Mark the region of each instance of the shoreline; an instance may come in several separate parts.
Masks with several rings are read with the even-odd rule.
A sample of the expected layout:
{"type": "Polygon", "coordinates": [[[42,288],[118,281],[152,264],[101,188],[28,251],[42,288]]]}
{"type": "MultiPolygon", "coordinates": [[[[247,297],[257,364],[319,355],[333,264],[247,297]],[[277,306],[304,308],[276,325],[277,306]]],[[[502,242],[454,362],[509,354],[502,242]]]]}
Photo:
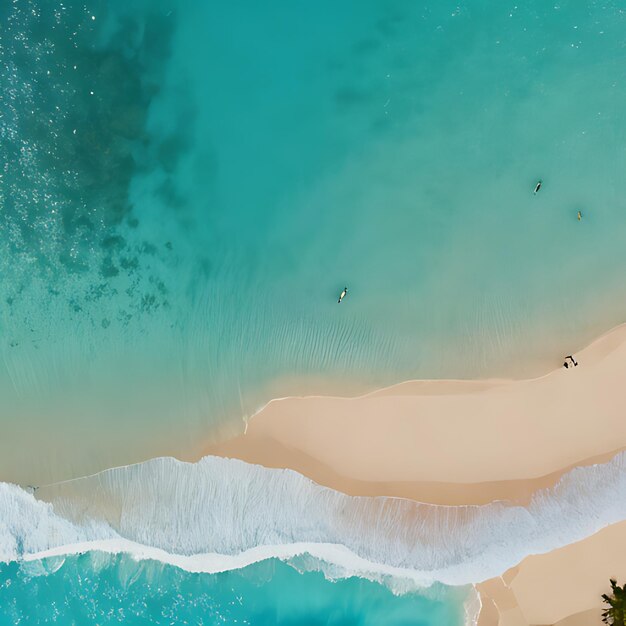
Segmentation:
{"type": "MultiPolygon", "coordinates": [[[[543,616],[550,615],[567,616],[593,610],[597,613],[598,590],[605,592],[609,576],[626,576],[622,556],[626,550],[626,523],[623,515],[623,505],[617,507],[622,513],[618,516],[611,514],[601,523],[591,515],[591,525],[585,530],[581,528],[571,536],[570,543],[564,543],[565,537],[558,535],[566,529],[550,528],[555,512],[565,513],[565,518],[576,519],[581,504],[592,509],[597,506],[602,509],[607,497],[623,501],[624,481],[613,484],[601,466],[597,466],[601,473],[592,467],[576,470],[579,474],[565,479],[558,489],[562,495],[554,494],[549,489],[527,509],[535,524],[539,523],[539,533],[535,530],[516,547],[529,546],[515,557],[509,555],[499,566],[508,568],[504,574],[498,575],[499,568],[490,567],[489,574],[483,569],[481,578],[468,577],[458,581],[458,574],[449,573],[452,577],[447,580],[440,578],[444,570],[436,568],[430,572],[417,567],[389,563],[377,559],[373,561],[341,542],[296,541],[278,545],[264,542],[231,555],[208,550],[186,555],[175,549],[163,549],[128,536],[119,536],[114,528],[110,528],[99,537],[85,541],[83,533],[75,532],[68,535],[69,542],[57,546],[41,547],[10,558],[15,559],[34,560],[48,556],[81,553],[87,551],[125,552],[137,559],[154,559],[192,571],[214,572],[243,567],[255,561],[270,558],[289,559],[305,552],[331,565],[332,576],[344,577],[354,575],[383,583],[398,593],[409,592],[412,586],[425,587],[436,581],[449,585],[470,584],[472,580],[483,580],[473,585],[481,595],[485,609],[479,626],[525,626],[556,623],[543,616]],[[600,498],[579,500],[576,489],[577,484],[592,486],[591,494],[600,492],[600,498]],[[554,497],[565,506],[549,507],[547,518],[535,517],[554,497]],[[545,546],[541,529],[557,542],[545,546]],[[520,621],[520,613],[543,617],[527,621],[520,621]],[[569,605],[571,589],[580,589],[575,594],[577,605],[569,605]],[[555,580],[567,579],[567,584],[557,585],[559,593],[550,593],[555,586],[555,580]],[[581,481],[581,472],[597,476],[591,481],[581,481]],[[598,537],[605,537],[608,533],[610,538],[599,542],[598,537]],[[583,611],[579,611],[581,601],[585,602],[583,611]],[[488,580],[485,574],[496,577],[488,580]],[[336,567],[342,568],[342,573],[337,572],[336,567]],[[595,557],[590,563],[589,554],[595,557]],[[389,575],[397,580],[388,580],[389,575]],[[514,564],[522,558],[520,565],[514,564]]],[[[107,504],[93,508],[100,500],[96,492],[105,486],[104,494],[115,484],[145,486],[147,481],[141,479],[142,467],[131,467],[114,470],[80,480],[76,489],[62,483],[57,487],[71,487],[56,494],[44,494],[44,500],[39,502],[21,490],[13,487],[13,497],[23,504],[16,509],[23,509],[27,504],[47,516],[54,512],[44,503],[61,504],[62,525],[87,522],[83,515],[86,510],[96,514],[95,520],[106,518],[96,512],[107,512],[107,504]],[[69,504],[74,512],[69,518],[63,511],[69,504]],[[91,495],[86,500],[81,496],[81,481],[86,481],[82,493],[91,495]],[[112,474],[120,474],[120,481],[113,480],[112,474]],[[139,481],[131,477],[139,469],[139,481]]],[[[168,489],[176,489],[176,482],[170,483],[173,469],[178,468],[186,472],[195,472],[200,469],[171,459],[155,459],[152,465],[164,465],[171,468],[151,475],[167,477],[168,489]]],[[[275,470],[247,467],[241,461],[229,461],[206,458],[203,463],[215,468],[221,463],[240,463],[239,468],[249,477],[251,473],[273,471],[276,479],[281,473],[275,470]]],[[[624,454],[620,454],[621,461],[610,463],[614,466],[613,475],[617,478],[624,475],[624,454]]],[[[502,542],[507,542],[507,531],[503,530],[490,540],[495,542],[489,549],[502,542]]],[[[511,520],[509,514],[492,519],[500,526],[508,527],[511,520]]],[[[130,493],[118,493],[119,503],[135,499],[130,493]]],[[[453,519],[445,512],[440,520],[446,525],[453,519]]],[[[296,489],[295,494],[303,495],[306,502],[311,498],[296,489]]],[[[292,480],[302,483],[303,477],[294,476],[292,480]]],[[[434,507],[439,508],[483,508],[482,507],[434,507]]],[[[341,515],[347,515],[344,507],[340,505],[341,515]]],[[[169,496],[165,492],[163,502],[169,502],[169,496]]],[[[576,626],[589,626],[592,622],[584,622],[576,626]]],[[[510,512],[519,511],[520,507],[511,507],[510,512]]],[[[115,505],[110,513],[117,515],[115,505]]],[[[233,490],[226,488],[225,497],[233,490]]],[[[559,626],[575,626],[566,622],[559,626]]],[[[392,513],[390,518],[402,519],[392,513]]],[[[158,488],[154,495],[163,493],[158,488]]],[[[521,528],[523,537],[528,532],[521,528]]],[[[473,573],[478,576],[481,567],[473,573]]],[[[385,540],[385,533],[379,538],[385,540]]],[[[519,522],[526,516],[518,517],[519,522]]],[[[210,471],[207,477],[216,472],[210,471]]],[[[213,493],[214,486],[208,490],[213,493]]],[[[158,487],[159,481],[152,486],[158,487]]],[[[74,527],[77,532],[81,527],[74,527]]]]}
{"type": "MultiPolygon", "coordinates": [[[[626,323],[608,331],[574,355],[580,366],[566,369],[561,367],[533,379],[465,381],[461,380],[408,381],[352,398],[313,396],[271,400],[247,422],[246,433],[231,440],[203,447],[201,454],[214,454],[274,468],[285,467],[297,471],[318,483],[353,495],[392,496],[443,505],[484,504],[498,499],[524,505],[535,491],[556,484],[562,475],[573,468],[604,462],[626,447],[626,425],[621,408],[626,402],[626,323]]],[[[501,626],[546,623],[556,615],[560,626],[599,625],[597,597],[592,605],[588,591],[571,574],[584,572],[587,552],[596,549],[610,555],[601,539],[610,533],[626,552],[626,523],[615,524],[585,539],[541,555],[529,557],[497,579],[475,584],[484,605],[479,626],[501,626]],[[551,585],[539,573],[551,571],[553,576],[569,576],[571,605],[561,598],[558,610],[545,601],[540,587],[526,584],[522,605],[506,581],[521,581],[519,573],[532,569],[545,586],[551,585]],[[576,598],[586,598],[583,608],[576,598]]],[[[595,563],[593,588],[605,589],[613,572],[608,559],[595,563]]]]}
{"type": "Polygon", "coordinates": [[[615,578],[623,584],[626,579],[626,562],[623,557],[626,552],[626,520],[608,526],[583,540],[572,543],[547,553],[528,556],[517,566],[506,571],[501,576],[474,585],[481,598],[483,610],[477,626],[499,626],[535,624],[556,624],[560,626],[602,626],[601,613],[603,606],[601,594],[610,592],[609,578],[615,578]]]}
{"type": "MultiPolygon", "coordinates": [[[[626,325],[621,325],[596,340],[576,356],[581,366],[568,370],[562,368],[530,380],[436,381],[410,381],[351,398],[317,396],[272,400],[250,420],[245,434],[215,446],[204,447],[201,454],[235,458],[266,467],[289,468],[319,484],[351,495],[390,496],[447,506],[478,505],[499,500],[524,505],[535,491],[557,484],[562,476],[571,469],[605,462],[626,447],[626,425],[619,412],[626,395],[622,382],[626,373],[626,325]]],[[[485,606],[479,626],[508,626],[505,613],[511,610],[511,593],[488,581],[475,583],[485,606]]],[[[578,545],[592,545],[602,529],[594,535],[541,555],[542,563],[551,563],[563,551],[578,545]]],[[[531,555],[493,581],[507,581],[526,569],[531,555]]],[[[542,610],[530,586],[522,612],[542,610]]],[[[622,527],[626,545],[626,526],[614,520],[608,528],[622,527]]],[[[581,611],[565,608],[560,609],[566,618],[581,611]]],[[[600,573],[603,580],[614,574],[608,571],[600,573]]]]}
{"type": "Polygon", "coordinates": [[[289,397],[270,401],[248,421],[245,433],[224,442],[201,445],[195,458],[212,455],[234,458],[269,467],[288,467],[328,487],[354,495],[386,495],[442,504],[469,504],[504,499],[523,502],[536,487],[552,485],[567,469],[604,461],[626,447],[626,422],[622,419],[620,403],[626,404],[626,387],[621,384],[626,372],[626,323],[603,335],[577,354],[578,368],[560,368],[537,378],[524,380],[448,381],[409,381],[353,398],[317,396],[289,397]]]}

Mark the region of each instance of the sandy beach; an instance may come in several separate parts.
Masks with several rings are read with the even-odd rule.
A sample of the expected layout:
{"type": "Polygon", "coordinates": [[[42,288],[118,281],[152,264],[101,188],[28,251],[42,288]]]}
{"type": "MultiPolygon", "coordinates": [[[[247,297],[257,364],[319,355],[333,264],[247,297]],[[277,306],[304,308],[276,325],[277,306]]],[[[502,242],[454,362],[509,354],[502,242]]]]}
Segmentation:
{"type": "Polygon", "coordinates": [[[626,427],[621,404],[626,398],[626,324],[611,331],[577,354],[578,368],[559,368],[540,378],[518,381],[411,381],[356,398],[323,397],[285,398],[271,401],[249,421],[245,434],[217,445],[205,446],[200,453],[233,457],[270,467],[289,467],[325,485],[358,495],[391,495],[445,504],[478,503],[495,499],[514,499],[528,494],[528,480],[536,481],[531,490],[555,481],[562,472],[576,465],[601,462],[626,446],[626,427]]]}
{"type": "Polygon", "coordinates": [[[557,624],[561,626],[602,626],[601,615],[603,604],[600,596],[610,590],[608,578],[612,577],[623,583],[626,578],[626,521],[608,527],[586,539],[542,555],[529,556],[517,567],[511,569],[498,578],[487,581],[477,586],[483,605],[483,614],[478,626],[514,626],[548,624],[557,624]]]}
{"type": "MultiPolygon", "coordinates": [[[[556,362],[554,371],[540,378],[517,381],[410,381],[357,398],[320,397],[288,398],[271,401],[249,423],[245,435],[201,450],[205,453],[237,458],[270,467],[289,467],[323,484],[354,495],[389,495],[448,505],[506,500],[524,503],[535,490],[556,483],[562,474],[576,465],[604,462],[626,446],[626,420],[622,419],[626,395],[626,324],[612,330],[575,355],[580,365],[566,369],[556,362]]],[[[479,586],[485,605],[480,626],[509,626],[558,624],[569,626],[598,623],[599,594],[607,590],[609,576],[626,576],[626,524],[617,524],[581,542],[544,555],[529,557],[518,568],[479,586]],[[549,595],[553,583],[560,592],[549,595]]]]}

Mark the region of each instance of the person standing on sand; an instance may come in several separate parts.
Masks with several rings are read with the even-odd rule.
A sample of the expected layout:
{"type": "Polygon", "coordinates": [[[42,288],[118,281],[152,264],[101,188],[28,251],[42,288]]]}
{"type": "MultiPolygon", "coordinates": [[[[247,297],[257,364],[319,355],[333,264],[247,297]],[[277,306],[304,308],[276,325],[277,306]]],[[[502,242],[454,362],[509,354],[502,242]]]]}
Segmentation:
{"type": "Polygon", "coordinates": [[[563,364],[566,369],[569,368],[568,359],[569,359],[574,367],[578,365],[578,363],[571,354],[565,357],[565,359],[564,364],[563,364]]]}

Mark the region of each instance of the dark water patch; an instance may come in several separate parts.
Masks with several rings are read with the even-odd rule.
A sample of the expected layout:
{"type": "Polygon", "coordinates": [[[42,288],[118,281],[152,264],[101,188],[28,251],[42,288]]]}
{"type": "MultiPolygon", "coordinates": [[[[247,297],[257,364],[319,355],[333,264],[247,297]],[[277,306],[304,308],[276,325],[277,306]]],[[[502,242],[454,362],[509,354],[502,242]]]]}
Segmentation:
{"type": "Polygon", "coordinates": [[[167,295],[169,292],[164,282],[152,276],[151,276],[149,280],[150,283],[154,285],[158,292],[162,295],[167,295]]]}
{"type": "Polygon", "coordinates": [[[189,147],[189,143],[182,135],[178,134],[166,138],[157,145],[157,158],[164,171],[170,174],[176,170],[181,154],[189,147]]]}
{"type": "Polygon", "coordinates": [[[155,256],[157,253],[157,249],[155,245],[147,241],[144,241],[140,246],[139,250],[141,254],[143,254],[151,256],[155,256]]]}
{"type": "Polygon", "coordinates": [[[78,258],[76,250],[72,252],[63,251],[59,255],[59,261],[64,270],[68,273],[83,273],[89,271],[88,252],[85,253],[85,259],[78,258]]]}
{"type": "Polygon", "coordinates": [[[111,287],[109,283],[103,282],[104,283],[95,284],[91,285],[84,296],[84,300],[88,302],[95,302],[99,300],[104,297],[112,297],[117,294],[117,290],[111,287]]]}
{"type": "Polygon", "coordinates": [[[374,119],[371,124],[371,130],[376,133],[378,132],[383,133],[389,130],[393,125],[393,123],[388,116],[383,115],[374,119]]]}
{"type": "Polygon", "coordinates": [[[139,258],[136,256],[132,257],[122,257],[119,262],[121,267],[129,274],[130,274],[139,267],[139,258]]]}
{"type": "Polygon", "coordinates": [[[142,312],[149,312],[158,308],[161,304],[157,301],[157,297],[153,294],[144,294],[141,300],[141,306],[140,308],[142,312]]]}
{"type": "Polygon", "coordinates": [[[109,235],[102,240],[101,247],[105,250],[113,250],[117,251],[125,247],[126,243],[125,239],[119,235],[109,235]]]}
{"type": "MultiPolygon", "coordinates": [[[[125,228],[137,228],[140,222],[134,214],[129,190],[134,176],[144,166],[140,159],[151,139],[146,127],[148,112],[164,72],[175,24],[175,12],[160,10],[157,2],[148,7],[124,8],[121,3],[96,0],[86,3],[70,2],[61,5],[26,1],[3,7],[3,36],[0,46],[0,74],[6,108],[0,122],[0,158],[5,165],[0,184],[0,227],[5,236],[0,244],[0,270],[14,278],[2,287],[13,298],[18,298],[23,286],[40,277],[59,293],[73,292],[67,304],[76,312],[83,303],[95,300],[89,281],[75,279],[93,270],[97,290],[98,276],[110,280],[141,270],[141,246],[131,245],[120,232],[125,228]]],[[[177,163],[176,150],[184,150],[183,144],[168,143],[167,163],[177,163]]]]}
{"type": "Polygon", "coordinates": [[[167,207],[180,209],[185,206],[187,199],[186,195],[180,192],[176,183],[170,176],[157,188],[157,195],[167,207]]]}
{"type": "Polygon", "coordinates": [[[405,16],[397,12],[390,12],[376,21],[376,29],[380,35],[386,38],[393,37],[397,35],[400,28],[405,20],[405,16]]]}
{"type": "Polygon", "coordinates": [[[352,47],[353,52],[357,55],[364,55],[374,53],[381,47],[381,41],[375,38],[365,38],[367,39],[362,39],[356,42],[352,47]]]}
{"type": "Polygon", "coordinates": [[[338,105],[346,107],[369,103],[375,95],[373,92],[363,89],[351,86],[343,86],[336,90],[335,95],[335,100],[338,105]]]}
{"type": "Polygon", "coordinates": [[[105,278],[111,278],[119,275],[119,269],[115,266],[111,257],[105,257],[102,263],[100,271],[101,276],[105,278]]]}

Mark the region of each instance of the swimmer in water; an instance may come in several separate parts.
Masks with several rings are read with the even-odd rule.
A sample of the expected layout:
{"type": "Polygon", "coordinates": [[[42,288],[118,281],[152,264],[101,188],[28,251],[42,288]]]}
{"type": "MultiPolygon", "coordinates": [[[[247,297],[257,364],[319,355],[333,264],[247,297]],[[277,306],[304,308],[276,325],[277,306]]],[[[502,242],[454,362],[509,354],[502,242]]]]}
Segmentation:
{"type": "Polygon", "coordinates": [[[578,211],[577,216],[578,221],[581,221],[582,215],[581,211],[578,211]]]}
{"type": "Polygon", "coordinates": [[[341,303],[343,299],[344,299],[348,292],[347,286],[346,288],[345,286],[339,297],[338,302],[339,303],[341,303]]]}
{"type": "Polygon", "coordinates": [[[542,181],[540,180],[539,180],[536,185],[534,189],[534,194],[537,194],[539,190],[540,190],[542,185],[542,181]]]}

